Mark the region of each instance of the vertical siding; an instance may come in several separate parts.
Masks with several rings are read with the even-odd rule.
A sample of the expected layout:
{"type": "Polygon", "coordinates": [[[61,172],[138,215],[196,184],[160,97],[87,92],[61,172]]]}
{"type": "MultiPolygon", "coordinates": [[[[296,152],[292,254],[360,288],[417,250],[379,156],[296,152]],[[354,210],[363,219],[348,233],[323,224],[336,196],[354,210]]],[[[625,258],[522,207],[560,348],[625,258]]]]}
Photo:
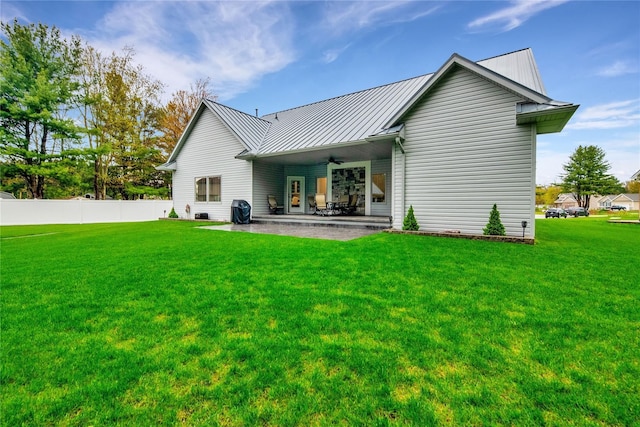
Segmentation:
{"type": "Polygon", "coordinates": [[[186,217],[185,207],[188,203],[191,207],[191,219],[195,213],[204,212],[208,213],[211,219],[228,221],[230,217],[230,209],[233,199],[244,199],[253,205],[251,189],[252,173],[251,162],[233,158],[244,149],[242,145],[214,115],[211,111],[205,109],[195,125],[176,160],[177,168],[173,177],[173,196],[175,209],[180,217],[186,217]],[[195,202],[195,178],[202,176],[221,176],[221,202],[195,202]]]}
{"type": "Polygon", "coordinates": [[[391,216],[391,210],[393,193],[392,188],[392,172],[391,159],[384,159],[380,160],[371,160],[371,175],[382,173],[386,175],[385,180],[385,203],[372,203],[371,195],[368,196],[368,199],[371,204],[371,215],[376,216],[391,216]]]}
{"type": "MultiPolygon", "coordinates": [[[[422,230],[431,231],[458,230],[463,233],[481,234],[487,222],[492,205],[497,204],[508,235],[522,235],[521,221],[526,220],[530,224],[534,224],[535,135],[530,126],[516,126],[515,105],[521,98],[462,68],[457,68],[444,78],[411,113],[406,122],[406,138],[405,209],[412,205],[422,230]]],[[[527,228],[527,234],[532,237],[534,228],[527,228]]]]}
{"type": "Polygon", "coordinates": [[[267,199],[268,195],[274,195],[279,204],[284,204],[284,196],[283,165],[253,161],[253,197],[254,203],[252,206],[252,214],[259,215],[269,214],[268,204],[267,199]]]}

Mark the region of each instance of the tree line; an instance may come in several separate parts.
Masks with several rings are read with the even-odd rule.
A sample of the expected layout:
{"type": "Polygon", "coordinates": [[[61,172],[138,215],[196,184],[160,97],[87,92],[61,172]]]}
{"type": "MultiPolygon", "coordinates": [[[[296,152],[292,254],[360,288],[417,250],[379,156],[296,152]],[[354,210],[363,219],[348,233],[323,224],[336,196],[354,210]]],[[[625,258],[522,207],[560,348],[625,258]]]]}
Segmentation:
{"type": "Polygon", "coordinates": [[[76,36],[66,39],[61,36],[59,29],[41,23],[22,25],[15,20],[11,23],[1,23],[0,56],[0,189],[27,198],[64,198],[92,193],[96,199],[116,198],[129,199],[170,196],[170,174],[155,169],[170,154],[202,98],[214,99],[208,78],[196,81],[189,89],[174,92],[166,105],[161,101],[165,85],[145,72],[144,68],[134,63],[135,51],[129,47],[109,55],[100,52],[76,36]]]}

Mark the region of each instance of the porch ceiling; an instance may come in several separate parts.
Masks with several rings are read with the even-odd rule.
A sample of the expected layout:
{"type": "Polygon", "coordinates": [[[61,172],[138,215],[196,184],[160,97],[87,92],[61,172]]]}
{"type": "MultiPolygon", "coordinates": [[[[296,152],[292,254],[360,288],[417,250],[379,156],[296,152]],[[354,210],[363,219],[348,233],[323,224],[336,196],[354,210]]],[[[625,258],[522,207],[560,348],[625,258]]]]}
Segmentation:
{"type": "Polygon", "coordinates": [[[334,144],[308,150],[304,150],[259,156],[254,159],[266,163],[290,165],[314,165],[326,163],[330,157],[342,162],[351,162],[369,160],[387,159],[391,157],[394,140],[384,140],[382,141],[361,141],[353,143],[346,143],[334,144]]]}

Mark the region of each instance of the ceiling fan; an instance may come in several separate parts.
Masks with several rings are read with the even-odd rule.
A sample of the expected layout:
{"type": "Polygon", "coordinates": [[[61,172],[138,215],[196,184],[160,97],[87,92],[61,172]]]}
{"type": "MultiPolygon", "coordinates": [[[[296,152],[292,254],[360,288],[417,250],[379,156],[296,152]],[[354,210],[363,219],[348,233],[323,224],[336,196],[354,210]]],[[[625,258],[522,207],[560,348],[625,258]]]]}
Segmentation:
{"type": "Polygon", "coordinates": [[[330,156],[327,162],[324,163],[327,164],[332,163],[338,165],[339,165],[343,163],[343,161],[342,160],[338,160],[336,159],[332,156],[330,156]]]}

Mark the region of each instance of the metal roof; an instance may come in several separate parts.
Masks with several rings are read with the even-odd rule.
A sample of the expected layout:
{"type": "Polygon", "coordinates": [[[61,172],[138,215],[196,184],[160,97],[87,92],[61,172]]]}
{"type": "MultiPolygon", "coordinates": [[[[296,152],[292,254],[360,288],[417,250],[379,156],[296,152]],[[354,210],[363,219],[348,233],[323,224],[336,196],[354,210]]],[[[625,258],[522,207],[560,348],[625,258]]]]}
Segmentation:
{"type": "Polygon", "coordinates": [[[262,118],[273,123],[258,151],[260,155],[324,147],[332,144],[350,141],[361,141],[382,131],[382,126],[403,104],[415,92],[429,79],[430,75],[424,75],[418,77],[354,93],[268,115],[262,118]]]}
{"type": "Polygon", "coordinates": [[[541,94],[546,95],[545,89],[531,49],[527,48],[522,50],[494,57],[477,62],[477,64],[487,68],[503,76],[535,91],[541,94]]]}
{"type": "MultiPolygon", "coordinates": [[[[216,114],[246,148],[243,152],[238,154],[238,158],[268,157],[285,154],[302,153],[330,148],[346,147],[346,143],[355,144],[377,141],[385,137],[392,139],[402,131],[401,120],[406,113],[453,65],[461,65],[519,94],[535,106],[545,105],[544,109],[521,106],[521,122],[533,121],[541,122],[553,109],[563,107],[566,111],[547,124],[546,131],[559,131],[577,108],[572,104],[556,102],[547,97],[531,49],[524,49],[518,51],[475,62],[454,54],[437,72],[365,90],[266,115],[260,118],[205,99],[202,104],[216,114]]],[[[189,131],[189,126],[166,165],[175,159],[189,131]]]]}
{"type": "Polygon", "coordinates": [[[205,99],[203,102],[212,111],[220,117],[229,130],[237,136],[241,143],[245,145],[249,151],[254,151],[258,149],[260,144],[271,125],[269,122],[257,117],[245,113],[210,100],[205,99]]]}

